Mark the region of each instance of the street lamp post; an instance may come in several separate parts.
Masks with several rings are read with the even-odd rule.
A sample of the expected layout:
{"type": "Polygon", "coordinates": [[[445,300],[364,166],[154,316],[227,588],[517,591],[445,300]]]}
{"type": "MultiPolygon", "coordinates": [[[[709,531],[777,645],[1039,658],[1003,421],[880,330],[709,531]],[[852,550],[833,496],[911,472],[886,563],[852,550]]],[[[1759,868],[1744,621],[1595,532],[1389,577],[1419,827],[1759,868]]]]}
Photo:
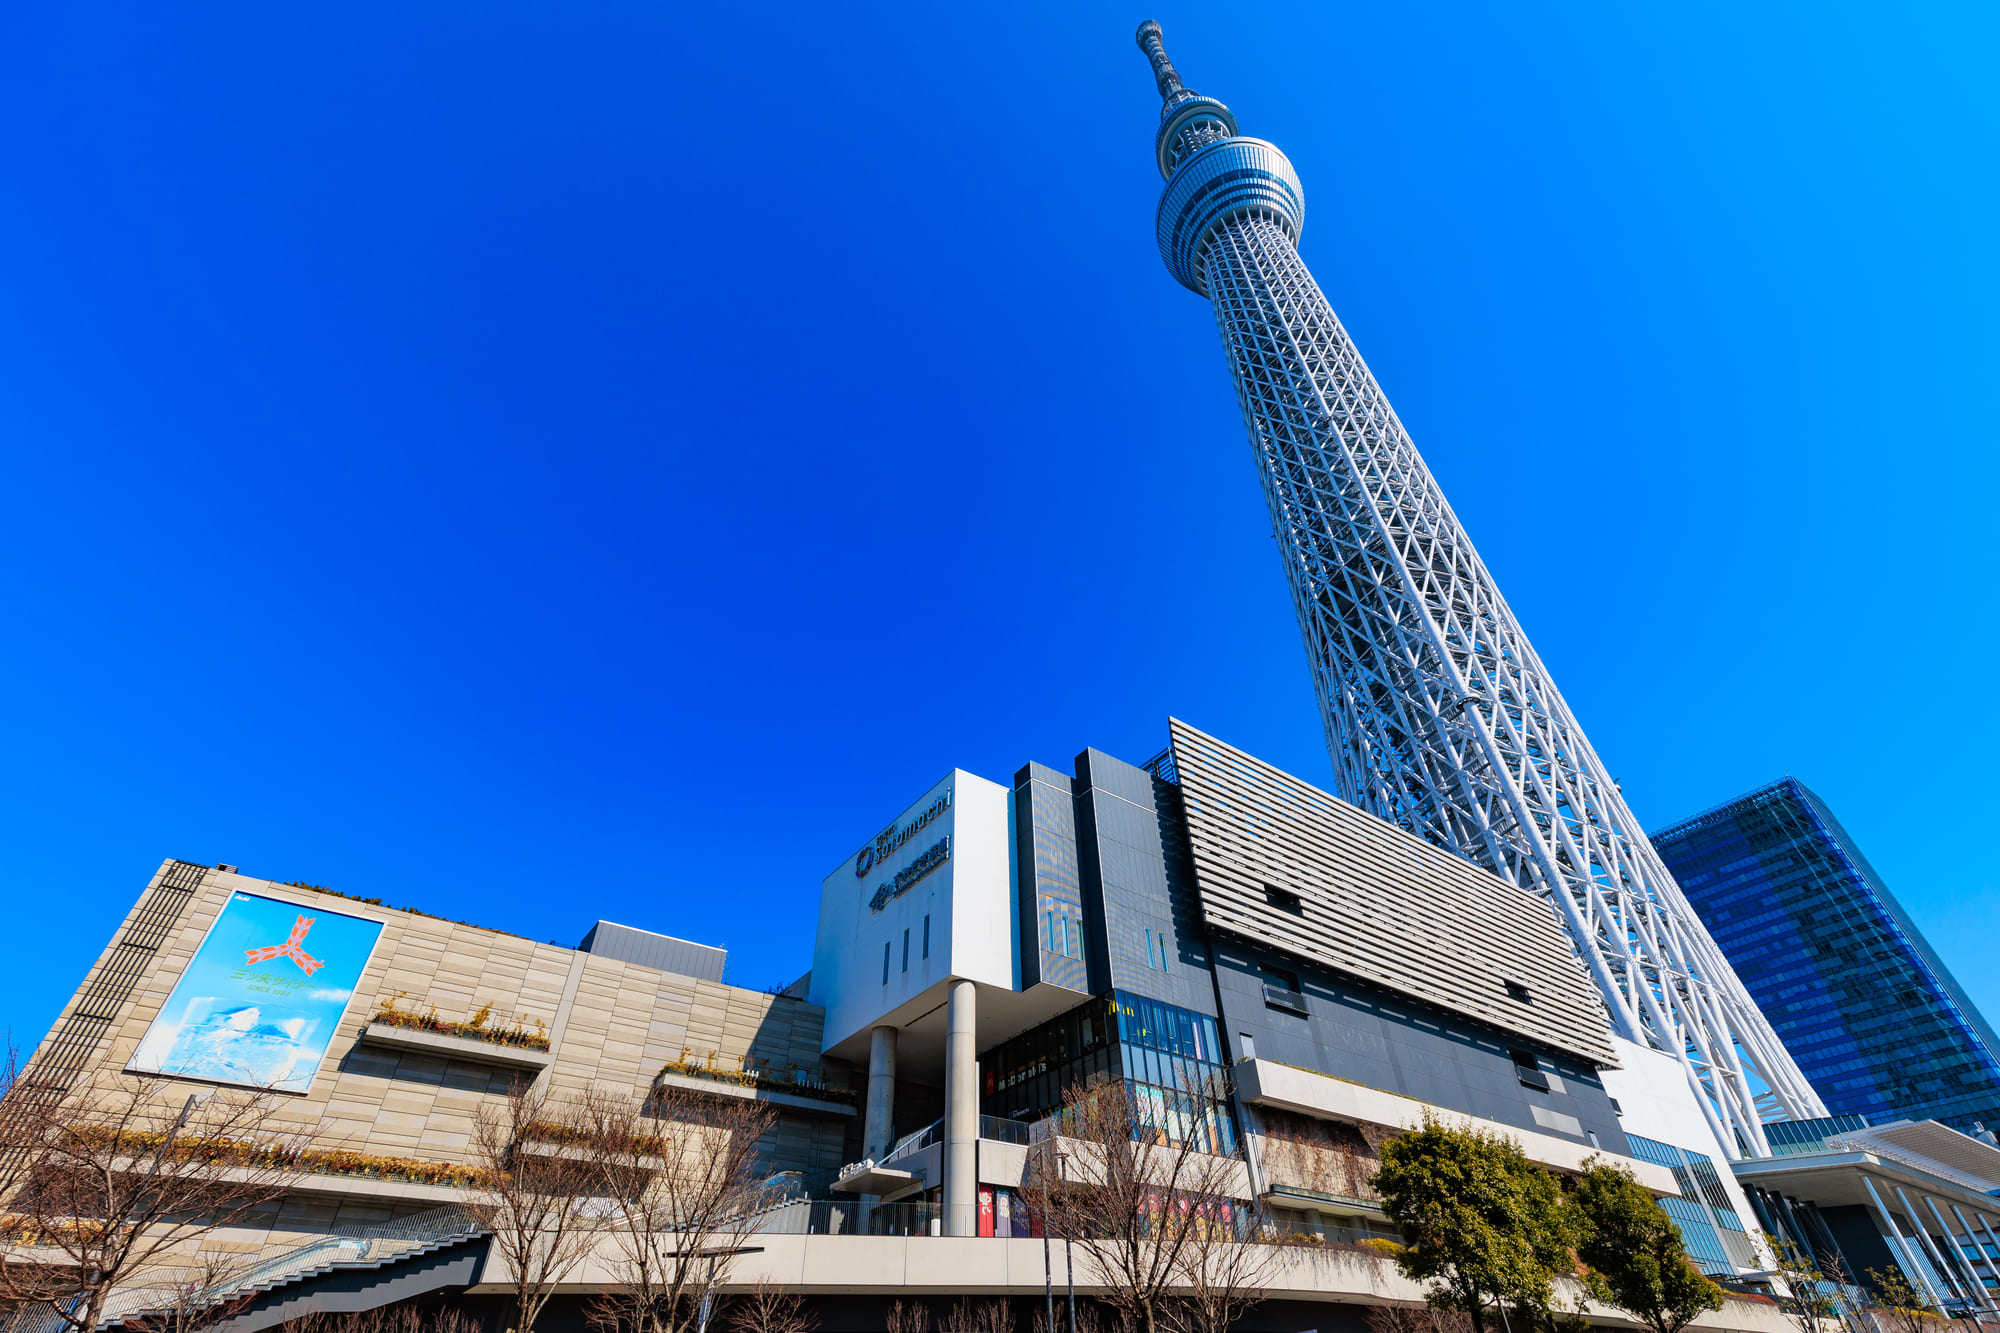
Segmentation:
{"type": "MultiPolygon", "coordinates": [[[[1070,1236],[1065,1232],[1065,1258],[1068,1314],[1068,1333],[1076,1333],[1076,1317],[1073,1262],[1070,1236]]],[[[1065,1178],[1067,1155],[1058,1153],[1057,1157],[1058,1169],[1057,1178],[1059,1182],[1065,1178]]],[[[1051,1305],[1050,1318],[1051,1330],[1053,1330],[1053,1313],[1051,1305]]]]}

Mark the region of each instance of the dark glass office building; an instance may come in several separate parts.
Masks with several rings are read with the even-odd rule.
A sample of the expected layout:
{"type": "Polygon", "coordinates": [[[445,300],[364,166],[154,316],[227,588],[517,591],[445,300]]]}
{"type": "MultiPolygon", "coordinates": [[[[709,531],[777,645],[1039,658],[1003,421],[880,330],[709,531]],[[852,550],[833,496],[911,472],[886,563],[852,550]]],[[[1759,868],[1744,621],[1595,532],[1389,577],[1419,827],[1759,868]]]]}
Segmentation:
{"type": "Polygon", "coordinates": [[[2000,1129],[2000,1041],[1823,802],[1799,781],[1789,777],[1653,834],[1652,841],[1724,953],[1833,1116],[1863,1114],[1877,1124],[1900,1118],[1940,1120],[1960,1130],[2000,1129]]]}

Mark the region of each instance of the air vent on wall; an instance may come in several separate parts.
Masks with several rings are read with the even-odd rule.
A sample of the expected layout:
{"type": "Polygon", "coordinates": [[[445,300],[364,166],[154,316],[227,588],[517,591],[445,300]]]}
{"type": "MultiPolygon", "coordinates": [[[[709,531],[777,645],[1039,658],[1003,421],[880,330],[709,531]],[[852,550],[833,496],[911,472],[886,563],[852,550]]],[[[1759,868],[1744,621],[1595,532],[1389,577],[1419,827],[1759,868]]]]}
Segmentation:
{"type": "Polygon", "coordinates": [[[1515,1066],[1517,1077],[1522,1085],[1540,1091],[1550,1091],[1549,1081],[1541,1069],[1537,1057],[1531,1052],[1516,1049],[1510,1051],[1510,1056],[1515,1066]]]}

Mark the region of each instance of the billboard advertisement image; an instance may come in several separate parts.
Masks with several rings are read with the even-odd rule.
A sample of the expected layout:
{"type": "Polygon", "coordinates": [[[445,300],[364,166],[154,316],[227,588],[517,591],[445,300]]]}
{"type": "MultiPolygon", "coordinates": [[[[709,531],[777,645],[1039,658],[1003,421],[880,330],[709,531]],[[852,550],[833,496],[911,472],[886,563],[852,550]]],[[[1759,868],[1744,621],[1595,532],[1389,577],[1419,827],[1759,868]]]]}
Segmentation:
{"type": "Polygon", "coordinates": [[[136,1050],[127,1070],[298,1093],[307,1092],[381,933],[379,922],[323,910],[305,911],[293,904],[241,892],[233,894],[136,1050]]]}

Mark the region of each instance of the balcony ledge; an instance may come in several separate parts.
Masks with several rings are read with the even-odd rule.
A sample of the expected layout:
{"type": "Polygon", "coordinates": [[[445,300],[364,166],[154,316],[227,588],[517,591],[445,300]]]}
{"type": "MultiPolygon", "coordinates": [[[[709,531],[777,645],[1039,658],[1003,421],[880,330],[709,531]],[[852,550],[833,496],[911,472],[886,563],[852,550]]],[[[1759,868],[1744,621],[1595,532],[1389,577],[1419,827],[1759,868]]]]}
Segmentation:
{"type": "Polygon", "coordinates": [[[1374,1218],[1384,1218],[1386,1214],[1379,1201],[1372,1201],[1286,1184],[1271,1184],[1265,1196],[1265,1201],[1282,1206],[1346,1215],[1363,1215],[1374,1218]]]}
{"type": "Polygon", "coordinates": [[[852,1118],[858,1114],[856,1108],[838,1102],[807,1097],[798,1094],[766,1090],[739,1084],[669,1073],[657,1075],[656,1084],[708,1094],[764,1102],[781,1109],[795,1110],[811,1114],[852,1118]]]}
{"type": "Polygon", "coordinates": [[[840,1193],[869,1194],[888,1196],[900,1194],[918,1183],[917,1178],[912,1172],[870,1163],[835,1180],[830,1188],[840,1193]]]}
{"type": "Polygon", "coordinates": [[[359,1040],[368,1046],[514,1069],[541,1071],[553,1064],[553,1053],[474,1039],[454,1037],[371,1021],[363,1030],[359,1040]]]}
{"type": "Polygon", "coordinates": [[[1233,1070],[1240,1096],[1253,1106],[1263,1105],[1316,1118],[1377,1125],[1398,1130],[1420,1129],[1427,1112],[1448,1124],[1462,1125],[1515,1140],[1532,1161],[1563,1173],[1580,1174],[1587,1159],[1594,1156],[1626,1168],[1655,1195],[1677,1196],[1681,1193],[1669,1168],[1572,1141],[1439,1107],[1414,1099],[1268,1060],[1248,1059],[1237,1062],[1233,1070]]]}

